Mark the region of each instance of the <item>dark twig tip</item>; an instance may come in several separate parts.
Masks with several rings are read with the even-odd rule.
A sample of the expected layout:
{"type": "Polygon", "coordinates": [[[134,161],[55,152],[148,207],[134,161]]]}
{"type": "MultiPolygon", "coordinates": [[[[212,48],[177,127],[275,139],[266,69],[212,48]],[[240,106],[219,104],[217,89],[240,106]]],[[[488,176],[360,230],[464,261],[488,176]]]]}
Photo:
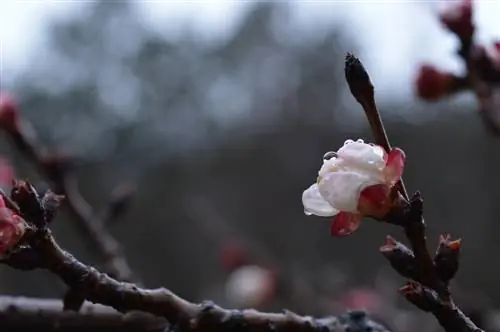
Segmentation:
{"type": "Polygon", "coordinates": [[[351,53],[347,53],[345,59],[345,76],[351,92],[352,94],[358,102],[362,103],[362,100],[369,101],[373,100],[373,86],[369,76],[366,70],[360,60],[355,56],[351,53]]]}

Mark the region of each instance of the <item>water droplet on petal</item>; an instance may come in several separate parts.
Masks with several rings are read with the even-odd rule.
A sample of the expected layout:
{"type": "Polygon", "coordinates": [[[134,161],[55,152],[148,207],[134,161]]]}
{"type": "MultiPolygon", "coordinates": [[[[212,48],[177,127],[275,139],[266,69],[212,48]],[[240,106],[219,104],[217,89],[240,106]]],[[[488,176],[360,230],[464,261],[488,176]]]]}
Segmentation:
{"type": "Polygon", "coordinates": [[[354,141],[350,139],[349,139],[345,141],[344,144],[345,145],[349,144],[354,143],[354,141]]]}
{"type": "Polygon", "coordinates": [[[363,139],[359,139],[355,141],[358,143],[364,143],[364,140],[363,139]]]}
{"type": "Polygon", "coordinates": [[[335,157],[337,157],[337,153],[333,151],[328,151],[330,152],[326,152],[323,157],[323,160],[329,160],[335,157]]]}

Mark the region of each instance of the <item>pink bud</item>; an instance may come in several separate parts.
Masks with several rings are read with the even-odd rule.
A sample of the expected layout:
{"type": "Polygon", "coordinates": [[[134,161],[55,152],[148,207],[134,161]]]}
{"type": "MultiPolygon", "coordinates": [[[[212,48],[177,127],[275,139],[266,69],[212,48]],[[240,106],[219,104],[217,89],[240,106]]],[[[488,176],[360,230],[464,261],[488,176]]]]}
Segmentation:
{"type": "Polygon", "coordinates": [[[14,100],[9,96],[4,93],[0,95],[0,128],[8,132],[14,132],[18,131],[19,116],[18,107],[14,100]]]}
{"type": "Polygon", "coordinates": [[[12,248],[17,244],[24,234],[26,227],[25,221],[19,216],[6,207],[5,202],[2,195],[0,198],[0,255],[12,248]]]}
{"type": "Polygon", "coordinates": [[[451,4],[440,16],[441,23],[450,31],[456,34],[459,38],[466,39],[471,39],[473,35],[474,31],[474,25],[472,21],[473,9],[472,4],[472,0],[463,0],[457,4],[455,3],[451,4]]]}
{"type": "Polygon", "coordinates": [[[385,177],[387,185],[391,187],[395,185],[401,178],[404,170],[405,161],[406,157],[404,151],[398,148],[393,148],[388,154],[386,165],[384,172],[385,177]]]}
{"type": "Polygon", "coordinates": [[[341,212],[336,215],[332,221],[330,229],[330,233],[332,237],[344,237],[350,235],[359,228],[361,222],[362,216],[361,214],[349,213],[345,212],[341,212]]]}
{"type": "Polygon", "coordinates": [[[453,82],[453,75],[439,71],[433,66],[425,64],[421,66],[417,75],[415,82],[415,87],[416,93],[421,99],[429,101],[437,100],[447,95],[450,91],[451,86],[453,82]]]}

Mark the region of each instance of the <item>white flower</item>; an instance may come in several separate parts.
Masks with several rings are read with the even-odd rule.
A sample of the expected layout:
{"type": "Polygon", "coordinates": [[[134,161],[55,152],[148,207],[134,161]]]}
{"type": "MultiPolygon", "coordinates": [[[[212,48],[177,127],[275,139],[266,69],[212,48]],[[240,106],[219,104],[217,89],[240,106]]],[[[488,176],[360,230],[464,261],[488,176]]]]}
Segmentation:
{"type": "Polygon", "coordinates": [[[342,217],[342,226],[338,226],[342,235],[346,235],[348,229],[350,233],[357,228],[360,218],[358,209],[362,207],[364,213],[373,211],[376,215],[375,208],[380,208],[382,202],[387,199],[390,190],[400,178],[404,167],[404,153],[398,149],[393,149],[388,155],[381,146],[365,143],[360,138],[356,141],[347,140],[344,144],[336,153],[330,152],[326,154],[321,168],[318,173],[317,182],[304,191],[302,198],[305,214],[327,217],[332,216],[342,217]]]}

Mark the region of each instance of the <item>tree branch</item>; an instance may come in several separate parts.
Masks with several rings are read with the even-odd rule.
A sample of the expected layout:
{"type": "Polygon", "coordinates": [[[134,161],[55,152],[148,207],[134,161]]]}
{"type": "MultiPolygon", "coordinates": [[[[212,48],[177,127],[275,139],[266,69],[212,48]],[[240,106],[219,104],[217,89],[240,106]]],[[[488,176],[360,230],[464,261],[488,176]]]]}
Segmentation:
{"type": "Polygon", "coordinates": [[[139,312],[131,312],[124,315],[106,306],[87,303],[84,304],[78,313],[70,311],[62,311],[63,308],[61,300],[49,299],[37,299],[20,297],[0,296],[0,326],[2,326],[2,331],[24,331],[33,330],[46,332],[77,331],[100,331],[105,332],[122,331],[126,332],[130,331],[140,331],[163,332],[168,325],[165,319],[160,318],[147,314],[139,312]]]}
{"type": "MultiPolygon", "coordinates": [[[[49,229],[33,229],[26,236],[27,242],[37,254],[36,260],[27,261],[23,269],[45,269],[56,275],[71,289],[79,289],[88,301],[111,307],[122,313],[137,311],[148,313],[167,319],[171,324],[179,327],[184,331],[206,331],[241,330],[262,332],[267,331],[306,331],[329,332],[350,331],[383,331],[387,331],[384,327],[373,321],[363,312],[351,312],[339,317],[316,318],[298,315],[288,311],[281,313],[266,313],[253,310],[230,310],[224,309],[210,302],[192,303],[182,298],[165,288],[151,289],[138,288],[135,284],[118,281],[92,267],[86,265],[59,247],[49,229]]],[[[2,262],[12,266],[11,262],[17,260],[16,265],[19,269],[22,265],[22,259],[14,252],[2,262]]]]}
{"type": "Polygon", "coordinates": [[[127,261],[120,243],[106,230],[106,224],[117,217],[123,210],[133,191],[126,187],[119,187],[107,208],[99,218],[91,207],[80,194],[75,176],[72,172],[73,166],[71,160],[66,156],[55,154],[49,154],[40,144],[37,135],[30,122],[25,119],[18,119],[17,126],[7,131],[16,147],[35,165],[39,172],[54,184],[56,192],[65,196],[66,204],[81,230],[90,238],[94,247],[99,251],[105,262],[105,270],[116,278],[127,281],[138,281],[138,277],[134,274],[127,261]]]}
{"type": "MultiPolygon", "coordinates": [[[[428,250],[426,239],[426,226],[423,216],[423,200],[418,191],[409,201],[401,179],[399,189],[399,197],[395,200],[393,209],[382,221],[403,227],[412,250],[407,248],[390,237],[380,250],[402,277],[413,279],[399,291],[412,303],[422,310],[432,313],[447,332],[465,331],[482,331],[468,319],[453,302],[448,288],[449,276],[453,276],[458,268],[458,256],[449,256],[457,260],[453,271],[445,278],[437,272],[444,269],[438,269],[428,250]]],[[[390,144],[375,101],[374,89],[368,74],[360,61],[353,54],[346,54],[345,73],[347,82],[354,97],[363,108],[369,121],[376,144],[381,145],[388,153],[390,150],[390,144]]],[[[442,259],[436,261],[444,264],[442,259]]],[[[458,251],[460,242],[458,242],[458,251]]]]}

